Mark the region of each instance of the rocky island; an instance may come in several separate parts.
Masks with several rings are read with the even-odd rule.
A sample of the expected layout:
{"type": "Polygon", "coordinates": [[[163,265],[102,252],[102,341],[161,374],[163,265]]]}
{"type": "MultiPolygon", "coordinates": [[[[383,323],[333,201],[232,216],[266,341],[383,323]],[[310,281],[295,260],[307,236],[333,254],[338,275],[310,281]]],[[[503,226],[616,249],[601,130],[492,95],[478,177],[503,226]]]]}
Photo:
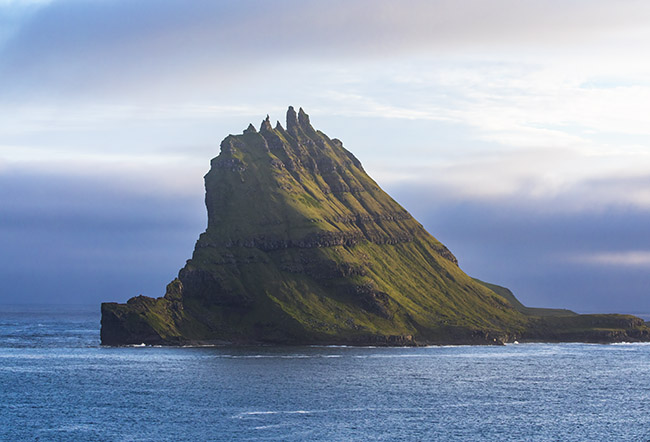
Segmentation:
{"type": "Polygon", "coordinates": [[[273,127],[267,115],[258,131],[252,124],[242,134],[226,136],[205,180],[208,226],[196,243],[193,254],[160,298],[137,296],[124,303],[102,303],[101,336],[102,345],[154,344],[171,345],[228,343],[390,345],[459,344],[499,344],[516,341],[574,341],[601,342],[650,340],[650,331],[642,319],[627,315],[579,315],[567,310],[530,308],[522,305],[508,289],[471,278],[460,269],[456,257],[367,175],[358,159],[340,142],[313,128],[306,112],[289,107],[285,128],[279,122],[273,127]]]}

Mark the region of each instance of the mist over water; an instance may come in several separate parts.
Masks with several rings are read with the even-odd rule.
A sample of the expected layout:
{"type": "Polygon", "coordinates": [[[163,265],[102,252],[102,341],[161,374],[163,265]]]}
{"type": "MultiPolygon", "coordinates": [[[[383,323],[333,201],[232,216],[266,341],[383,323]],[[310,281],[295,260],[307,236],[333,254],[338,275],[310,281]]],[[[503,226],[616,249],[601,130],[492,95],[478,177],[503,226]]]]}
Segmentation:
{"type": "Polygon", "coordinates": [[[99,312],[97,306],[0,306],[0,440],[324,440],[644,440],[650,437],[650,345],[530,344],[499,347],[452,346],[419,348],[276,347],[155,348],[151,347],[104,348],[99,346],[99,312]]]}

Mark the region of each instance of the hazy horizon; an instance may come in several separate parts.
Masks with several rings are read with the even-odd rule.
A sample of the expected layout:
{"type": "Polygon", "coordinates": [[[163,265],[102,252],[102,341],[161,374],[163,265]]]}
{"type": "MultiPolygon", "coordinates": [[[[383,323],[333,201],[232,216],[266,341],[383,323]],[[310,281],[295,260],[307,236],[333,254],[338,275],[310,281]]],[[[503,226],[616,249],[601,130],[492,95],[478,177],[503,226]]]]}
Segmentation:
{"type": "Polygon", "coordinates": [[[650,313],[650,124],[650,61],[644,56],[650,40],[650,5],[646,2],[565,1],[413,1],[407,5],[384,1],[252,1],[230,2],[34,0],[0,0],[0,201],[0,303],[83,304],[125,300],[140,293],[157,298],[190,256],[195,242],[206,226],[203,179],[223,137],[260,123],[267,114],[283,123],[287,105],[304,108],[316,128],[343,141],[380,185],[456,255],[463,270],[474,277],[510,288],[526,306],[570,308],[579,312],[650,313]]]}

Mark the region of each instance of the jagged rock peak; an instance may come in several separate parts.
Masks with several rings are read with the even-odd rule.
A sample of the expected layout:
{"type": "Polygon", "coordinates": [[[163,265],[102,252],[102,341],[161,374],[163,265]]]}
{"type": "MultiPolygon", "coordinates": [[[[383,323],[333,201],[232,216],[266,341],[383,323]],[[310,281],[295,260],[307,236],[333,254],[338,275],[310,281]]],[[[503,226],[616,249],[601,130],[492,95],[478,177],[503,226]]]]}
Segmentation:
{"type": "Polygon", "coordinates": [[[265,131],[269,131],[273,130],[270,122],[270,118],[268,114],[267,114],[266,118],[262,121],[260,129],[260,132],[265,131]]]}
{"type": "Polygon", "coordinates": [[[254,126],[250,123],[247,129],[243,132],[244,134],[253,133],[257,133],[257,131],[254,126]]]}
{"type": "Polygon", "coordinates": [[[281,131],[285,130],[284,129],[281,124],[279,120],[277,120],[276,123],[275,130],[281,131]]]}
{"type": "Polygon", "coordinates": [[[287,130],[292,130],[292,129],[297,127],[298,125],[298,120],[297,115],[293,107],[294,106],[289,106],[287,111],[286,118],[287,130]]]}
{"type": "Polygon", "coordinates": [[[310,128],[311,128],[310,120],[308,114],[306,114],[302,108],[303,107],[299,108],[298,117],[298,121],[300,125],[303,129],[310,128]]]}

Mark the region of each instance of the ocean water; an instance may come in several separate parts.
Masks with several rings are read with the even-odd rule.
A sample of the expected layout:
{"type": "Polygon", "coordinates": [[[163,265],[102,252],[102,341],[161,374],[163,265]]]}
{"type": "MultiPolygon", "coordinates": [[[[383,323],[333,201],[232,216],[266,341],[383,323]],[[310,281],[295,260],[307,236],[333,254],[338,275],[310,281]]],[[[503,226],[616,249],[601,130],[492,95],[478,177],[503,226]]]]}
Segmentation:
{"type": "Polygon", "coordinates": [[[496,347],[361,348],[323,347],[103,348],[99,346],[99,306],[38,307],[0,306],[0,440],[76,441],[327,440],[347,441],[386,440],[483,440],[650,441],[650,346],[641,344],[600,345],[586,344],[525,344],[496,347]]]}

